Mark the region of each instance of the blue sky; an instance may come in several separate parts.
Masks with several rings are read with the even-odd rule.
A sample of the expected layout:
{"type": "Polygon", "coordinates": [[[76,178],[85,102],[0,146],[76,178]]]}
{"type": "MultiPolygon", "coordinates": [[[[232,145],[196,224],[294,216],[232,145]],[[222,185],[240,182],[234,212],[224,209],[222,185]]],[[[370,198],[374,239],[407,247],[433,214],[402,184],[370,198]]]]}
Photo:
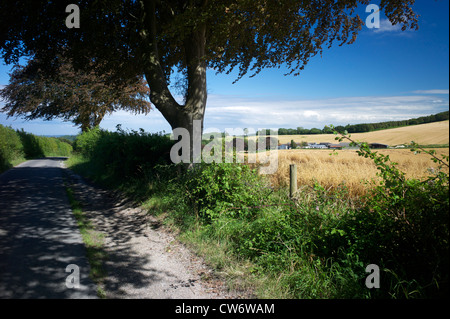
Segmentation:
{"type": "MultiPolygon", "coordinates": [[[[236,74],[218,75],[212,70],[208,70],[208,100],[205,117],[205,129],[210,130],[233,128],[293,128],[301,126],[305,128],[323,128],[326,124],[340,125],[408,119],[449,110],[449,0],[417,0],[414,9],[419,15],[419,31],[401,31],[399,27],[393,26],[381,13],[381,25],[379,29],[363,28],[354,44],[340,47],[336,45],[323,51],[323,55],[312,58],[300,76],[283,76],[288,71],[283,68],[265,70],[253,78],[245,77],[233,85],[236,74]]],[[[105,118],[101,124],[104,129],[115,130],[116,124],[122,124],[122,128],[137,129],[142,128],[150,132],[171,131],[170,126],[156,109],[145,116],[119,112],[105,118]]],[[[0,113],[0,124],[7,125],[40,135],[77,134],[79,130],[69,122],[14,119],[0,113]]],[[[7,85],[9,66],[0,65],[0,85],[7,85]]],[[[363,7],[360,14],[363,20],[368,16],[363,7]]]]}

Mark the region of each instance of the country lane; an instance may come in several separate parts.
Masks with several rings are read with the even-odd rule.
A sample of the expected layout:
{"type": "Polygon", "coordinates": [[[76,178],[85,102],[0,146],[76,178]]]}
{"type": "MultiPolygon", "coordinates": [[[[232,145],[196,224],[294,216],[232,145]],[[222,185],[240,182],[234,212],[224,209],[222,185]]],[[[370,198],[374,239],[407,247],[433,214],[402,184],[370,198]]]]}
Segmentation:
{"type": "Polygon", "coordinates": [[[69,298],[84,299],[96,298],[96,287],[89,277],[89,266],[86,256],[86,251],[68,200],[64,184],[63,173],[63,162],[66,158],[44,158],[25,162],[7,171],[0,175],[0,298],[7,299],[13,298],[22,299],[65,299],[69,298]]]}

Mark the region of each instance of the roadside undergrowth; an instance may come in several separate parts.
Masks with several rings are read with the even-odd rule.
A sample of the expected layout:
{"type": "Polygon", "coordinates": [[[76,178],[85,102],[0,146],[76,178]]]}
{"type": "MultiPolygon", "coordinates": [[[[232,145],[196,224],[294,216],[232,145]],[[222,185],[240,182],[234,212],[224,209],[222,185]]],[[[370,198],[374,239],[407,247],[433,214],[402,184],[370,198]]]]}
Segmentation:
{"type": "Polygon", "coordinates": [[[66,184],[66,192],[74,215],[84,243],[86,248],[86,253],[90,267],[90,277],[97,285],[97,296],[100,298],[106,298],[106,294],[102,287],[103,282],[107,275],[106,269],[104,265],[108,257],[104,249],[104,234],[95,230],[95,227],[83,211],[82,205],[75,197],[74,191],[70,186],[66,184]]]}
{"type": "MultiPolygon", "coordinates": [[[[376,166],[378,179],[365,182],[371,188],[361,199],[350,196],[348,185],[343,183],[331,189],[317,182],[313,185],[301,185],[295,196],[290,197],[286,187],[274,187],[269,178],[259,175],[256,167],[243,164],[213,163],[199,163],[194,169],[186,170],[184,166],[170,164],[166,158],[170,143],[165,136],[119,130],[115,133],[106,133],[98,129],[79,136],[74,146],[78,154],[68,161],[68,167],[79,173],[88,172],[91,179],[121,190],[141,203],[143,207],[178,234],[178,238],[204,259],[226,283],[230,289],[244,291],[242,295],[258,298],[332,299],[349,298],[365,299],[382,298],[448,298],[449,236],[449,209],[448,156],[415,146],[414,154],[423,153],[438,166],[427,171],[427,177],[420,179],[409,178],[389,156],[370,149],[367,143],[351,142],[360,147],[356,153],[376,166]],[[381,289],[367,286],[367,266],[374,264],[379,268],[378,279],[381,289]]],[[[336,139],[351,138],[343,136],[336,139]]]]}

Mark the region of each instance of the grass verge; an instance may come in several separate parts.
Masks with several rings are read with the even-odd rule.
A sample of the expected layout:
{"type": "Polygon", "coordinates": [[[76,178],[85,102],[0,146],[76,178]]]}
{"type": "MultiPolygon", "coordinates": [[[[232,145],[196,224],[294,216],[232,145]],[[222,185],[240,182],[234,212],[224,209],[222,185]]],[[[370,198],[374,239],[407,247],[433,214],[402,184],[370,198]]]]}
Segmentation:
{"type": "Polygon", "coordinates": [[[73,213],[75,217],[86,248],[86,252],[90,267],[90,277],[97,285],[97,296],[103,299],[106,298],[106,294],[102,287],[103,281],[107,274],[104,264],[108,257],[103,247],[104,241],[104,234],[95,230],[94,226],[83,211],[81,203],[75,199],[73,190],[70,186],[66,186],[66,190],[73,213]]]}
{"type": "MultiPolygon", "coordinates": [[[[371,192],[354,198],[350,195],[350,185],[339,180],[330,187],[314,177],[314,185],[299,183],[301,187],[295,196],[289,197],[286,187],[274,184],[269,177],[260,176],[254,166],[220,163],[209,164],[203,163],[190,170],[184,170],[182,166],[157,164],[168,154],[158,151],[140,154],[147,144],[136,141],[136,133],[131,134],[120,131],[114,135],[98,132],[87,132],[76,143],[80,158],[69,161],[67,165],[76,172],[96,182],[121,191],[144,205],[148,212],[176,231],[179,239],[204,258],[229,287],[251,293],[257,298],[331,299],[336,298],[441,298],[448,295],[448,155],[415,147],[415,153],[428,153],[426,168],[430,167],[430,156],[437,169],[427,169],[428,175],[422,179],[409,178],[397,160],[382,152],[372,152],[366,143],[361,144],[353,159],[348,162],[349,172],[354,172],[360,161],[369,161],[379,179],[371,181],[364,175],[371,192]],[[374,263],[379,266],[382,289],[369,289],[365,283],[367,279],[366,266],[374,263]]],[[[338,160],[327,155],[327,162],[332,164],[338,160]]],[[[323,167],[319,166],[313,172],[320,172],[323,167]]],[[[155,145],[153,137],[147,145],[155,145]]],[[[288,171],[279,165],[278,170],[288,171]]],[[[409,160],[412,150],[407,150],[409,160]]]]}
{"type": "Polygon", "coordinates": [[[233,247],[233,243],[225,236],[217,236],[214,231],[204,225],[198,220],[183,213],[177,214],[172,211],[167,212],[173,208],[170,202],[169,196],[161,194],[155,194],[143,203],[141,207],[145,209],[176,236],[176,238],[198,256],[200,256],[208,267],[213,270],[213,274],[203,274],[202,279],[206,281],[213,279],[223,283],[225,287],[234,293],[238,298],[263,299],[282,299],[293,298],[281,281],[278,276],[272,276],[258,271],[258,265],[254,262],[242,256],[237,255],[233,247]]]}

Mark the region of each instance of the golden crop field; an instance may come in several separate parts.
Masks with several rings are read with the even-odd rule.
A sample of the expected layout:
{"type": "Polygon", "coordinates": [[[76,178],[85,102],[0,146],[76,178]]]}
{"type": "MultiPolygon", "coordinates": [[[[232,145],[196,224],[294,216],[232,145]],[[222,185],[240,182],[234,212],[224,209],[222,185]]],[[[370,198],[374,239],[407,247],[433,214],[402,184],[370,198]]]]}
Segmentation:
{"type": "MultiPolygon", "coordinates": [[[[296,149],[292,150],[278,150],[278,167],[277,172],[268,176],[274,186],[289,185],[289,164],[297,164],[297,177],[299,187],[303,185],[314,185],[314,181],[327,188],[334,188],[344,184],[348,187],[351,196],[359,196],[365,194],[369,186],[365,181],[380,178],[376,175],[378,171],[372,160],[358,156],[356,150],[346,149],[335,152],[329,149],[296,149]]],[[[352,139],[362,142],[381,143],[391,145],[408,144],[412,141],[424,145],[449,143],[449,121],[438,122],[372,132],[352,134],[352,139]]],[[[439,165],[432,161],[430,155],[422,153],[416,155],[408,149],[380,149],[375,150],[390,157],[391,161],[398,163],[398,168],[405,173],[407,178],[422,178],[430,175],[431,170],[435,169],[439,165]]],[[[330,142],[336,143],[334,134],[326,134],[322,135],[306,135],[302,136],[296,135],[279,136],[279,143],[284,144],[293,140],[298,143],[304,140],[310,143],[330,142]]],[[[439,148],[435,151],[440,159],[442,154],[449,156],[449,148],[439,148]]],[[[247,158],[244,162],[254,163],[256,154],[244,154],[247,158]]]]}
{"type": "MultiPolygon", "coordinates": [[[[439,144],[449,144],[449,120],[445,121],[390,129],[365,133],[356,133],[351,136],[356,141],[372,143],[381,143],[391,145],[408,144],[412,141],[422,145],[439,144]]],[[[278,137],[281,144],[289,143],[292,140],[299,144],[303,141],[310,143],[316,143],[325,142],[336,143],[334,134],[321,134],[319,135],[279,135],[278,137]]]]}
{"type": "MultiPolygon", "coordinates": [[[[298,185],[313,185],[315,181],[327,188],[339,187],[343,182],[348,188],[351,196],[358,196],[366,193],[368,186],[363,182],[369,180],[378,178],[376,174],[378,170],[372,160],[359,156],[355,150],[342,150],[335,152],[338,154],[330,155],[333,151],[327,150],[298,149],[300,150],[278,150],[278,168],[277,172],[269,177],[274,186],[281,185],[289,185],[289,168],[290,164],[297,164],[297,175],[298,185]]],[[[386,149],[377,151],[382,154],[388,155],[392,161],[398,163],[398,168],[405,173],[408,178],[422,178],[429,175],[431,168],[435,169],[438,165],[431,160],[429,155],[422,153],[416,155],[408,149],[386,149]]],[[[437,155],[440,159],[442,154],[449,155],[449,149],[436,149],[437,155]]]]}

